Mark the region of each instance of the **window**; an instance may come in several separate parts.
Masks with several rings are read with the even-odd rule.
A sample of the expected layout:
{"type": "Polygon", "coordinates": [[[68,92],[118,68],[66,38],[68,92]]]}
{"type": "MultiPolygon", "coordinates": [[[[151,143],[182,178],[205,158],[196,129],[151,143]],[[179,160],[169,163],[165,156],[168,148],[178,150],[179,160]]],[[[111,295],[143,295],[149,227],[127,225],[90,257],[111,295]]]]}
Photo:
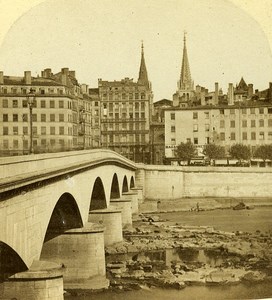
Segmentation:
{"type": "Polygon", "coordinates": [[[28,149],[28,140],[23,140],[23,147],[24,149],[28,149]]]}
{"type": "Polygon", "coordinates": [[[23,122],[28,122],[28,114],[23,114],[22,117],[23,122]]]}
{"type": "Polygon", "coordinates": [[[139,94],[137,93],[135,93],[135,99],[138,100],[139,98],[139,94]]]}
{"type": "Polygon", "coordinates": [[[175,113],[172,113],[170,114],[171,120],[175,120],[175,113]]]}
{"type": "Polygon", "coordinates": [[[219,111],[221,115],[224,115],[224,109],[220,109],[219,111]]]}
{"type": "Polygon", "coordinates": [[[256,132],[251,132],[251,140],[256,140],[256,132]]]}
{"type": "Polygon", "coordinates": [[[235,140],[236,139],[235,134],[235,132],[231,132],[230,137],[231,140],[235,140]]]}
{"type": "Polygon", "coordinates": [[[250,114],[255,114],[255,108],[250,108],[250,114]]]}
{"type": "Polygon", "coordinates": [[[59,135],[64,135],[64,127],[62,126],[60,127],[59,128],[59,135]]]}
{"type": "Polygon", "coordinates": [[[193,127],[193,132],[198,132],[198,124],[194,124],[193,127]]]}
{"type": "Polygon", "coordinates": [[[50,135],[55,135],[55,127],[50,127],[50,135]]]}
{"type": "Polygon", "coordinates": [[[46,128],[47,127],[43,126],[41,128],[41,135],[46,135],[46,128]]]}
{"type": "Polygon", "coordinates": [[[139,103],[137,102],[135,102],[135,110],[139,110],[139,103]]]}
{"type": "Polygon", "coordinates": [[[230,114],[235,114],[235,109],[230,109],[230,114]]]}
{"type": "Polygon", "coordinates": [[[209,124],[205,124],[205,131],[209,131],[210,127],[210,125],[209,124]]]}
{"type": "Polygon", "coordinates": [[[12,107],[14,108],[18,108],[18,100],[13,100],[12,103],[12,107]]]}
{"type": "Polygon", "coordinates": [[[46,122],[46,114],[41,114],[41,122],[46,122]]]}
{"type": "Polygon", "coordinates": [[[36,126],[32,128],[33,132],[33,135],[37,135],[37,127],[36,126]]]}
{"type": "Polygon", "coordinates": [[[145,93],[141,93],[141,98],[142,100],[145,99],[146,95],[145,97],[145,93]]]}
{"type": "Polygon", "coordinates": [[[242,108],[242,114],[247,114],[247,109],[246,108],[242,108]]]}
{"type": "Polygon", "coordinates": [[[55,114],[50,114],[50,122],[55,122],[55,114]]]}
{"type": "Polygon", "coordinates": [[[64,122],[64,114],[59,114],[59,122],[64,122]]]}
{"type": "Polygon", "coordinates": [[[37,114],[33,114],[32,116],[32,120],[33,122],[37,122],[37,114]]]}
{"type": "Polygon", "coordinates": [[[13,135],[18,135],[18,127],[16,126],[14,127],[13,128],[13,135]]]}
{"type": "Polygon", "coordinates": [[[171,126],[171,132],[175,132],[175,126],[171,126]]]}
{"type": "Polygon", "coordinates": [[[208,112],[203,113],[205,114],[205,119],[209,119],[209,112],[208,112]]]}
{"type": "Polygon", "coordinates": [[[171,145],[175,145],[176,144],[176,140],[177,139],[173,138],[171,140],[171,145]]]}
{"type": "Polygon", "coordinates": [[[3,127],[3,135],[8,135],[8,127],[3,127]]]}
{"type": "Polygon", "coordinates": [[[259,140],[264,140],[264,132],[260,132],[259,135],[259,140]]]}
{"type": "Polygon", "coordinates": [[[3,147],[4,149],[8,149],[9,141],[10,140],[3,140],[3,147]]]}
{"type": "Polygon", "coordinates": [[[28,107],[28,103],[27,100],[23,100],[23,105],[22,103],[23,108],[27,108],[28,107]]]}
{"type": "Polygon", "coordinates": [[[242,127],[247,127],[247,120],[242,120],[242,127]]]}
{"type": "Polygon", "coordinates": [[[18,122],[18,114],[13,114],[13,122],[18,122]]]}
{"type": "Polygon", "coordinates": [[[220,128],[224,128],[225,126],[225,120],[220,120],[220,128]]]}
{"type": "Polygon", "coordinates": [[[45,100],[41,100],[41,108],[46,108],[46,101],[45,100]]]}
{"type": "Polygon", "coordinates": [[[186,141],[186,143],[191,143],[191,138],[187,138],[186,141]]]}
{"type": "Polygon", "coordinates": [[[7,99],[3,99],[3,108],[8,108],[8,100],[7,99]]]}
{"type": "Polygon", "coordinates": [[[264,114],[264,109],[265,108],[261,107],[259,109],[259,114],[264,114]]]}
{"type": "Polygon", "coordinates": [[[272,140],[272,132],[268,132],[268,140],[272,140]]]}
{"type": "Polygon", "coordinates": [[[50,108],[55,108],[55,104],[54,100],[50,100],[50,108]]]}
{"type": "Polygon", "coordinates": [[[265,120],[261,119],[259,121],[259,127],[264,127],[264,121],[265,120]]]}
{"type": "MultiPolygon", "coordinates": [[[[251,128],[256,127],[256,121],[255,120],[251,120],[251,128]]],[[[271,119],[271,121],[272,121],[272,120],[271,119]]]]}
{"type": "Polygon", "coordinates": [[[221,141],[225,141],[225,134],[226,133],[222,132],[220,134],[220,139],[221,141]]]}
{"type": "Polygon", "coordinates": [[[198,138],[194,138],[194,144],[198,144],[198,138]]]}
{"type": "Polygon", "coordinates": [[[242,132],[242,138],[243,140],[247,140],[247,132],[242,132]]]}
{"type": "Polygon", "coordinates": [[[268,110],[268,114],[272,114],[272,107],[269,107],[268,110]]]}
{"type": "Polygon", "coordinates": [[[129,100],[132,100],[133,98],[133,94],[131,93],[129,93],[129,100]]]}
{"type": "Polygon", "coordinates": [[[41,146],[45,147],[46,145],[46,139],[41,139],[41,146]]]}
{"type": "Polygon", "coordinates": [[[13,140],[13,147],[14,149],[18,149],[18,144],[19,146],[18,140],[13,140]]]}
{"type": "Polygon", "coordinates": [[[268,119],[268,127],[272,127],[272,119],[268,119]]]}
{"type": "Polygon", "coordinates": [[[23,130],[23,135],[28,135],[28,127],[25,127],[24,125],[23,130]]]}
{"type": "Polygon", "coordinates": [[[145,103],[143,102],[141,102],[141,110],[145,110],[145,103]]]}
{"type": "Polygon", "coordinates": [[[231,120],[230,122],[230,126],[231,128],[235,128],[235,120],[231,120]]]}
{"type": "Polygon", "coordinates": [[[193,119],[198,119],[198,112],[193,112],[193,119]]]}
{"type": "Polygon", "coordinates": [[[143,111],[141,114],[141,118],[144,119],[145,117],[145,113],[143,111]]]}
{"type": "Polygon", "coordinates": [[[8,122],[8,114],[3,114],[3,122],[8,122]]]}
{"type": "Polygon", "coordinates": [[[54,139],[50,139],[50,146],[53,147],[55,146],[56,142],[54,139]]]}
{"type": "Polygon", "coordinates": [[[65,101],[61,100],[59,102],[59,108],[64,108],[64,102],[65,101]]]}

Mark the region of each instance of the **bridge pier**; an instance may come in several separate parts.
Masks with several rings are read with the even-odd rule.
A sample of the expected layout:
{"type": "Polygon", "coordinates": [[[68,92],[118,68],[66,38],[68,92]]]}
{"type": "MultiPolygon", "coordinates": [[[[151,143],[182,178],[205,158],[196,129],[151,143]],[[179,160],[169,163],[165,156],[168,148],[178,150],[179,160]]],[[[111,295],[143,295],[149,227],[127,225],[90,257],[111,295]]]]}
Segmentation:
{"type": "Polygon", "coordinates": [[[138,214],[139,210],[138,205],[138,192],[136,191],[131,191],[127,192],[124,192],[122,196],[126,198],[131,199],[131,206],[132,214],[138,214]]]}
{"type": "Polygon", "coordinates": [[[132,192],[137,192],[138,194],[138,202],[139,204],[143,202],[144,201],[143,188],[141,187],[134,187],[130,189],[132,192]]]}
{"type": "Polygon", "coordinates": [[[93,210],[89,212],[89,216],[88,221],[90,222],[97,223],[104,226],[105,227],[104,236],[104,241],[106,246],[109,245],[119,242],[123,241],[122,228],[122,220],[121,209],[107,208],[105,209],[93,210]]]}
{"type": "Polygon", "coordinates": [[[124,227],[127,225],[132,225],[132,214],[131,203],[131,199],[127,198],[118,198],[116,199],[111,199],[110,202],[110,206],[115,207],[113,208],[119,209],[121,210],[122,220],[122,226],[124,227]]]}
{"type": "Polygon", "coordinates": [[[61,233],[54,231],[49,232],[47,240],[44,244],[40,258],[64,264],[66,271],[63,276],[64,285],[64,289],[68,290],[83,289],[94,290],[108,288],[109,282],[106,278],[104,243],[104,227],[92,223],[88,223],[82,228],[71,229],[61,233]]]}
{"type": "Polygon", "coordinates": [[[28,271],[17,273],[9,277],[6,282],[0,283],[0,299],[4,299],[37,300],[35,299],[44,300],[63,300],[63,267],[60,265],[55,263],[44,261],[34,261],[32,265],[28,271]]]}

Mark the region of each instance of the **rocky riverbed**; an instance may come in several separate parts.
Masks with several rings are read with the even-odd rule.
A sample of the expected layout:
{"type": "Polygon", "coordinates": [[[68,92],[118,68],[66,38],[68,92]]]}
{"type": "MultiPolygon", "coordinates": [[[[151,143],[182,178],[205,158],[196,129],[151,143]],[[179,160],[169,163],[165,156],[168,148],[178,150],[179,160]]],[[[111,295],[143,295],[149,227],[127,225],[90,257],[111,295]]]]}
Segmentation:
{"type": "Polygon", "coordinates": [[[124,241],[114,245],[106,247],[107,275],[110,280],[111,287],[115,289],[136,289],[154,286],[181,289],[189,285],[207,284],[211,285],[220,284],[235,284],[242,281],[251,282],[257,282],[272,279],[272,234],[258,231],[254,233],[238,232],[233,233],[216,230],[208,226],[186,226],[161,220],[159,216],[149,215],[140,215],[133,227],[124,229],[124,241]]]}

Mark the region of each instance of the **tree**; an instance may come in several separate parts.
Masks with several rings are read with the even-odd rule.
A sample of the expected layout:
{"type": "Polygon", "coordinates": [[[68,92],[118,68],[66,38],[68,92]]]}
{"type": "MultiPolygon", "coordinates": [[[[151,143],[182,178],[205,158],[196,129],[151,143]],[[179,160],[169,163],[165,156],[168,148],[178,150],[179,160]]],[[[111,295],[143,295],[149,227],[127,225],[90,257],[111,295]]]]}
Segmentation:
{"type": "Polygon", "coordinates": [[[238,159],[241,163],[241,160],[247,160],[251,158],[251,152],[250,147],[243,144],[235,144],[233,145],[232,145],[229,152],[230,152],[231,157],[238,159]]]}
{"type": "Polygon", "coordinates": [[[181,142],[177,147],[175,150],[175,156],[181,160],[189,162],[188,163],[189,166],[191,160],[197,153],[196,147],[190,142],[185,143],[181,142]]]}
{"type": "Polygon", "coordinates": [[[267,144],[269,145],[265,144],[267,145],[262,145],[258,146],[254,153],[254,157],[256,158],[260,158],[261,159],[265,162],[268,159],[272,160],[272,144],[267,144]]]}
{"type": "Polygon", "coordinates": [[[214,144],[207,144],[204,149],[203,153],[210,159],[219,159],[225,157],[225,148],[222,146],[214,144]]]}

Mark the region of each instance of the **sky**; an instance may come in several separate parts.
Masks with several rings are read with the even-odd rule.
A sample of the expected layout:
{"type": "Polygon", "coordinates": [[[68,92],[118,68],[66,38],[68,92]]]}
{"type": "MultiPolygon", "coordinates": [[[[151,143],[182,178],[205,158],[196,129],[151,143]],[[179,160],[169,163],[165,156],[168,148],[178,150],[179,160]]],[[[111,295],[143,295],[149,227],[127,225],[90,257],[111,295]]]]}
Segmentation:
{"type": "Polygon", "coordinates": [[[45,68],[51,68],[54,73],[59,72],[61,68],[66,67],[76,71],[78,82],[87,84],[91,87],[97,87],[98,78],[105,80],[120,80],[126,77],[137,79],[140,65],[141,41],[144,42],[145,57],[149,78],[152,83],[155,102],[164,98],[172,99],[172,95],[176,90],[180,74],[183,45],[183,32],[187,31],[187,48],[192,78],[195,83],[213,90],[215,81],[226,93],[228,82],[238,83],[242,75],[247,83],[253,83],[256,89],[264,90],[272,79],[272,64],[271,47],[272,43],[271,22],[272,4],[270,0],[200,0],[95,0],[0,0],[0,69],[7,75],[22,76],[25,70],[31,70],[34,77],[45,68]]]}

